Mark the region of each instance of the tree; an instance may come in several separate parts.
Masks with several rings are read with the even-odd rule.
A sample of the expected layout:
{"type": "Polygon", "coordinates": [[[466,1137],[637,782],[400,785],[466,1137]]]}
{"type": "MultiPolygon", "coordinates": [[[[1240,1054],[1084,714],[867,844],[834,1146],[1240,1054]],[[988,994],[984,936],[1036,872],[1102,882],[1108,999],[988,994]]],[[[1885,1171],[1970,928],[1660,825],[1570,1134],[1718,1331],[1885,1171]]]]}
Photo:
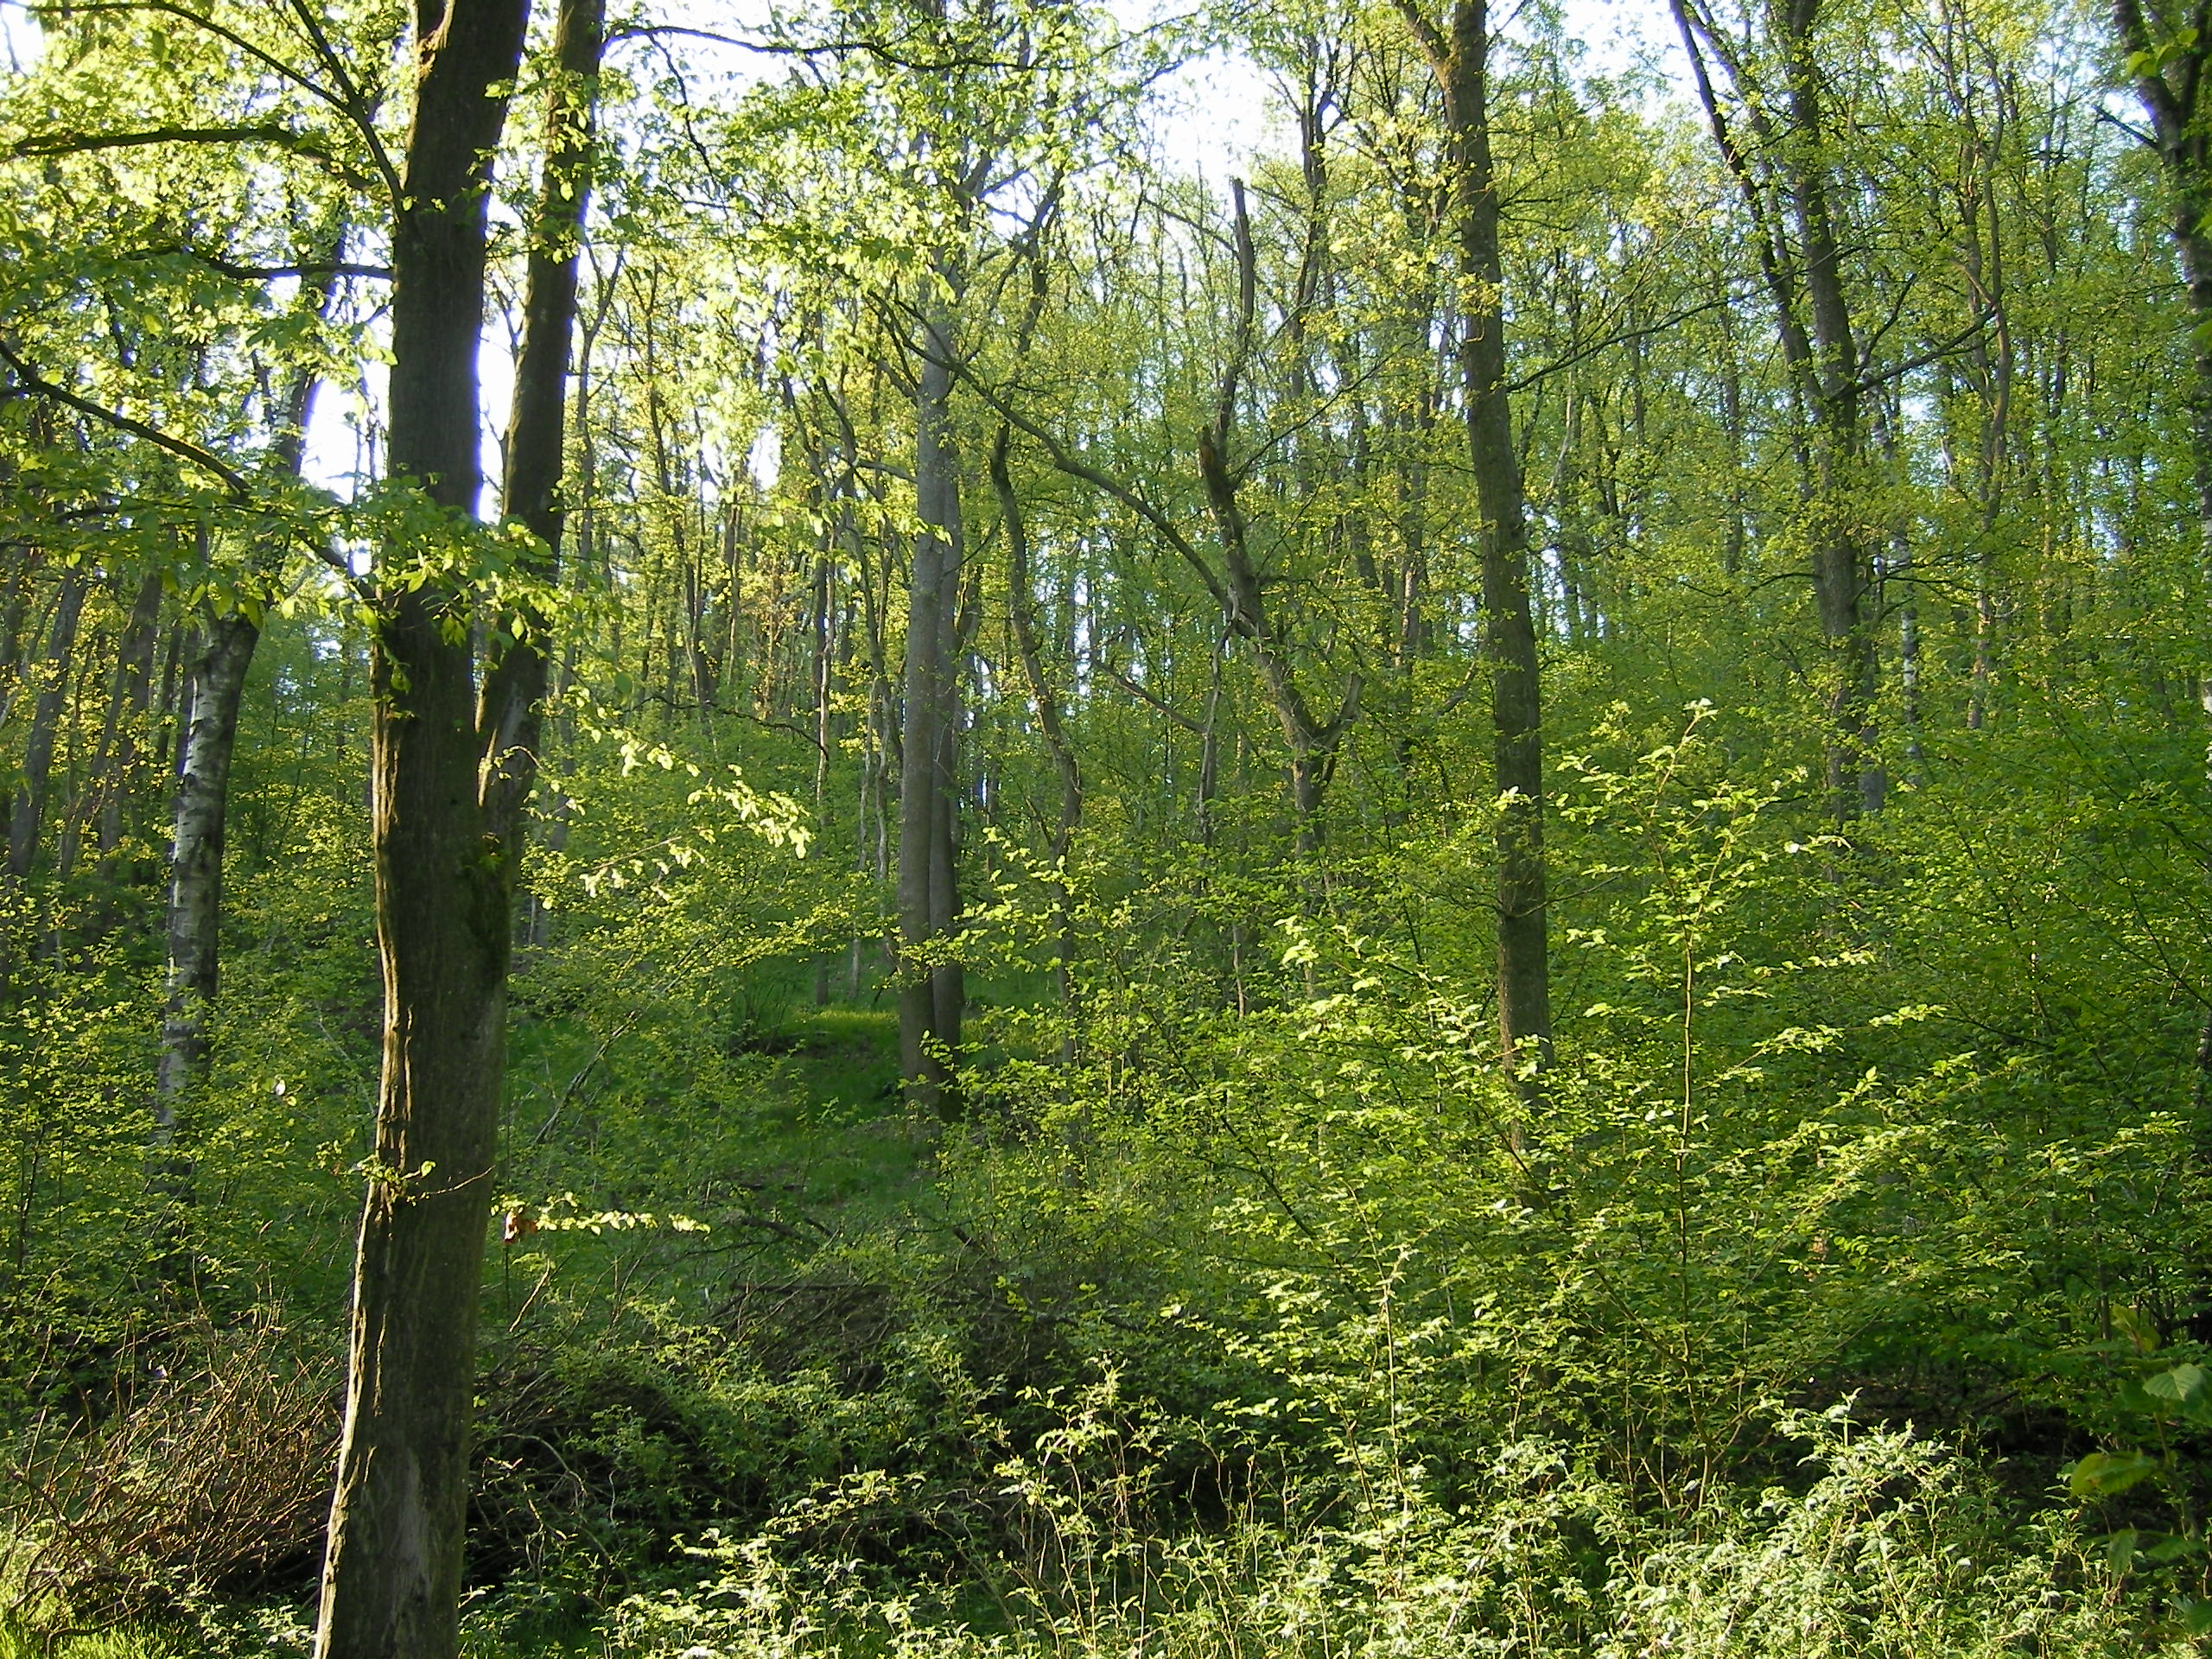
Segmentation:
{"type": "MultiPolygon", "coordinates": [[[[219,988],[224,850],[230,785],[242,699],[259,635],[267,594],[245,592],[220,604],[212,596],[202,602],[183,679],[180,715],[182,731],[171,813],[172,838],[166,912],[167,974],[149,1149],[149,1184],[172,1237],[168,1271],[176,1280],[188,1273],[182,1213],[195,1199],[192,1160],[181,1144],[181,1113],[189,1096],[207,1082],[211,1055],[207,1025],[219,988]]],[[[303,364],[290,371],[269,470],[277,480],[297,480],[319,378],[317,367],[303,364]]],[[[345,241],[341,225],[317,258],[309,258],[297,308],[311,320],[322,317],[334,296],[345,241]]],[[[274,580],[275,567],[254,571],[257,587],[274,580]]],[[[264,566],[282,567],[282,549],[264,566]]]]}
{"type": "MultiPolygon", "coordinates": [[[[2191,377],[2185,397],[2196,505],[2199,570],[2212,577],[2212,108],[2208,108],[2208,72],[2212,72],[2212,6],[2202,0],[2170,6],[2158,0],[2113,0],[2113,27],[2130,76],[2147,116],[2168,195],[2169,232],[2180,267],[2190,329],[2191,377]]],[[[2209,1004],[2196,1049],[2196,1143],[2201,1166],[2212,1166],[2212,1002],[2209,1004]]],[[[2194,1315],[2195,1335],[2212,1335],[2212,1297],[2194,1315]]],[[[2212,678],[2199,667],[2200,698],[2206,714],[2212,717],[2212,678]]]]}
{"type": "Polygon", "coordinates": [[[2208,560],[2212,560],[2212,125],[2206,119],[2207,74],[2212,68],[2212,8],[2202,3],[2167,4],[2161,0],[2113,0],[2113,32],[2126,57],[2125,68],[2152,123],[2151,134],[2168,190],[2169,232],[2180,263],[2191,334],[2193,378],[2189,392],[2190,429],[2199,505],[2200,538],[2208,560]]]}
{"type": "Polygon", "coordinates": [[[1858,493],[1866,454],[1865,364],[1847,283],[1824,78],[1813,40],[1822,0],[1774,0],[1766,7],[1765,29],[1775,86],[1761,82],[1751,54],[1758,43],[1732,40],[1704,0],[1670,0],[1712,131],[1753,222],[1760,270],[1770,299],[1802,432],[1799,445],[1804,496],[1803,524],[1818,616],[1827,657],[1826,781],[1831,812],[1840,823],[1880,806],[1887,788],[1874,725],[1878,661],[1870,608],[1874,605],[1872,562],[1858,493]],[[1749,137],[1732,124],[1707,65],[1708,55],[1722,63],[1749,137]]]}
{"type": "MultiPolygon", "coordinates": [[[[321,1659],[435,1659],[457,1652],[479,1292],[505,1053],[506,980],[521,837],[545,674],[541,617],[525,606],[496,632],[480,697],[473,658],[465,528],[479,495],[477,342],[484,313],[490,170],[524,45],[524,0],[451,0],[416,14],[417,85],[402,193],[393,213],[390,468],[436,511],[426,541],[385,547],[374,604],[372,779],[378,936],[386,995],[375,1152],[356,1265],[346,1419],[324,1568],[315,1651],[321,1659]]],[[[543,575],[561,529],[557,501],[566,365],[601,14],[597,0],[567,0],[561,18],[510,454],[507,504],[535,540],[524,573],[543,575]]]]}
{"type": "Polygon", "coordinates": [[[1540,664],[1529,587],[1527,519],[1519,452],[1515,445],[1506,369],[1504,271],[1499,237],[1499,200],[1491,132],[1490,41],[1485,0],[1456,0],[1443,28],[1410,0],[1399,0],[1399,10],[1421,44],[1442,98],[1448,142],[1451,216],[1459,256],[1462,316],[1458,349],[1469,457],[1481,516],[1481,583],[1484,655],[1490,669],[1494,773],[1499,804],[1497,831],[1497,1004],[1501,1056],[1532,1103],[1552,1046],[1540,664]]]}

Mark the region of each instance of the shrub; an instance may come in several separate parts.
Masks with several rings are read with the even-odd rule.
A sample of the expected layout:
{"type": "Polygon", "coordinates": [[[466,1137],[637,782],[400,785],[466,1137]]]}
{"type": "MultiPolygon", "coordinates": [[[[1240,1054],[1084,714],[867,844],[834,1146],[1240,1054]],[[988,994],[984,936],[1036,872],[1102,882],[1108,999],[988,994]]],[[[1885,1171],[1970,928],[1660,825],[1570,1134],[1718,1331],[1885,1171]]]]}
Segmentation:
{"type": "Polygon", "coordinates": [[[22,1437],[9,1465],[0,1617],[45,1631],[105,1629],[173,1608],[203,1592],[249,1592],[311,1571],[326,1522],[340,1418],[334,1368],[296,1333],[266,1317],[228,1331],[202,1324],[162,1346],[143,1386],[124,1370],[117,1408],[96,1423],[54,1411],[40,1415],[22,1437]]]}

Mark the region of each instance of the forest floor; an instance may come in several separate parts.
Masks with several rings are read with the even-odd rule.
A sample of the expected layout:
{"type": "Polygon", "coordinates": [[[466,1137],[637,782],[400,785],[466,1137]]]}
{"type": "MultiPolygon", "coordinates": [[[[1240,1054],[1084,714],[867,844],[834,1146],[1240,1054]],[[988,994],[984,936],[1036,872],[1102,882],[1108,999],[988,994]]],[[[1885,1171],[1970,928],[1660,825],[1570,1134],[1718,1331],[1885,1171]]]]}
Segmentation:
{"type": "MultiPolygon", "coordinates": [[[[940,1121],[901,1101],[895,1015],[878,1009],[804,1007],[727,1027],[673,1083],[664,1046],[598,1068],[604,1033],[543,1019],[521,1048],[544,1091],[524,1098],[509,1178],[543,1225],[491,1250],[481,1367],[466,1659],[1241,1659],[1525,1653],[1540,1659],[1621,1659],[1659,1649],[1738,1656],[2200,1653],[2193,1571],[2143,1489],[2108,1539],[2052,1505],[2052,1473],[1897,1419],[1839,1370],[1807,1410],[1766,1408],[1738,1478],[1672,1514],[1604,1471],[1604,1445],[1511,1433],[1454,1398],[1433,1421],[1471,1442],[1448,1508],[1422,1464],[1360,1427],[1366,1351],[1277,1355],[1309,1388],[1337,1388],[1377,1521],[1325,1485],[1349,1459],[1318,1412],[1275,1426],[1265,1471],[1234,1421],[1273,1376],[1181,1314],[1182,1299],[1225,1294],[1200,1258],[1222,1223],[1173,1180],[1186,1130],[1139,1112],[1114,1144],[1096,1094],[940,1121]]],[[[193,1598],[157,1624],[44,1640],[0,1630],[0,1659],[162,1659],[308,1651],[317,1541],[311,1516],[282,1568],[215,1601],[193,1598]]],[[[1449,1165],[1429,1158],[1346,1168],[1351,1202],[1381,1202],[1449,1165]]],[[[304,1370],[334,1382],[341,1332],[330,1319],[285,1325],[304,1370]]]]}

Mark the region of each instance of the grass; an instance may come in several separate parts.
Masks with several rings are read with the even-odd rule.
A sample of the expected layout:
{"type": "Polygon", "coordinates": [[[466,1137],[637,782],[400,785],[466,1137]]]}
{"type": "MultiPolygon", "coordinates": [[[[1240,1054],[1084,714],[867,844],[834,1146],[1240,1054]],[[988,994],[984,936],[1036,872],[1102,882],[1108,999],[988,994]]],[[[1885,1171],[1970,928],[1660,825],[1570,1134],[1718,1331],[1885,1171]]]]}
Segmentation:
{"type": "Polygon", "coordinates": [[[133,1628],[48,1638],[16,1629],[0,1627],[0,1659],[181,1659],[197,1650],[194,1645],[177,1633],[133,1628]]]}

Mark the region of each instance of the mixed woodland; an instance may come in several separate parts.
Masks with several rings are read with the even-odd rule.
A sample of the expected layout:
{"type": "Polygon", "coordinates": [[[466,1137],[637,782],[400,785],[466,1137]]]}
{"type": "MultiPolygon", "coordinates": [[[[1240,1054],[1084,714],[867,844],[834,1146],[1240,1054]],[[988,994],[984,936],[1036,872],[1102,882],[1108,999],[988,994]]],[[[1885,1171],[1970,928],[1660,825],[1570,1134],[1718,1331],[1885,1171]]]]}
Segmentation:
{"type": "Polygon", "coordinates": [[[804,0],[747,10],[567,0],[81,0],[0,13],[0,1654],[660,1658],[2180,1655],[2212,1641],[2212,7],[2204,0],[1294,1],[1152,14],[1071,0],[804,0]],[[1633,12],[1640,49],[1587,45],[1633,12]]]}

